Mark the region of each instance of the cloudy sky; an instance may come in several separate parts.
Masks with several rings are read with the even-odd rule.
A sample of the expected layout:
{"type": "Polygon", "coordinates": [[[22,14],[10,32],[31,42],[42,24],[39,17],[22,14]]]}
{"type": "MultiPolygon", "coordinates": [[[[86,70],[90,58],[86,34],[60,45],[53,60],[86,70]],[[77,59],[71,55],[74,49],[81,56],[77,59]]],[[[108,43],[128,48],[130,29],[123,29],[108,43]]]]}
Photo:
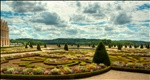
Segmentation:
{"type": "Polygon", "coordinates": [[[4,20],[8,22],[10,38],[12,39],[23,38],[45,39],[67,38],[73,38],[102,39],[123,40],[127,40],[150,41],[150,2],[146,1],[23,1],[19,2],[15,1],[1,1],[1,19],[4,20]]]}

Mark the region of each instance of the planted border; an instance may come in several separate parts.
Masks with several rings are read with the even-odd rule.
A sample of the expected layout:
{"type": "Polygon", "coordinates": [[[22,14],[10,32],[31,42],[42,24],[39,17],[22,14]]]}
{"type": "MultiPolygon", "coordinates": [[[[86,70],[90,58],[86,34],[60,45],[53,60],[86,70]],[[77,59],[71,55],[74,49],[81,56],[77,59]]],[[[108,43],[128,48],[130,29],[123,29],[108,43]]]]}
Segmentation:
{"type": "Polygon", "coordinates": [[[111,66],[111,69],[124,71],[137,72],[142,73],[146,73],[150,74],[150,70],[140,69],[128,68],[119,67],[115,66],[111,66]]]}
{"type": "Polygon", "coordinates": [[[57,75],[27,75],[13,74],[1,74],[1,78],[4,79],[75,79],[79,78],[88,77],[99,74],[109,71],[111,67],[109,66],[105,68],[103,68],[103,69],[91,72],[87,72],[79,73],[71,74],[57,75]]]}

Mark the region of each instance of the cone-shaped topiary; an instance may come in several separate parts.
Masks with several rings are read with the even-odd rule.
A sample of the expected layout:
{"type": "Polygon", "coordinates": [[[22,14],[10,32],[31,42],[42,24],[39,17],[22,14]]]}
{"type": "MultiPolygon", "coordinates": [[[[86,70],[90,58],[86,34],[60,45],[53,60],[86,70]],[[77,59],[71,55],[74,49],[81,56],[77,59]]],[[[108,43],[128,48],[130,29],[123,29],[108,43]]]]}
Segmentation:
{"type": "Polygon", "coordinates": [[[125,48],[127,48],[127,45],[125,45],[125,48]]]}
{"type": "Polygon", "coordinates": [[[95,48],[95,45],[93,43],[92,48],[95,48]]]}
{"type": "Polygon", "coordinates": [[[77,47],[79,48],[80,46],[78,43],[77,47]]]}
{"type": "Polygon", "coordinates": [[[64,50],[68,51],[68,45],[69,44],[65,43],[64,50]]]}
{"type": "Polygon", "coordinates": [[[60,43],[59,45],[58,43],[58,47],[61,47],[60,43]]]}
{"type": "Polygon", "coordinates": [[[45,43],[44,46],[45,49],[47,47],[45,43]]]}
{"type": "Polygon", "coordinates": [[[146,48],[149,49],[150,47],[149,43],[148,45],[147,43],[146,48]]]}
{"type": "Polygon", "coordinates": [[[136,44],[135,43],[134,48],[137,48],[139,46],[136,44]]]}
{"type": "Polygon", "coordinates": [[[118,50],[121,50],[122,49],[122,45],[120,44],[118,44],[118,50]]]}
{"type": "Polygon", "coordinates": [[[111,45],[109,43],[108,47],[111,48],[111,45]]]}
{"type": "Polygon", "coordinates": [[[89,48],[91,46],[89,43],[89,48]]]}
{"type": "Polygon", "coordinates": [[[128,47],[132,48],[132,45],[131,45],[128,47]]]}
{"type": "Polygon", "coordinates": [[[29,44],[30,48],[33,48],[32,42],[30,40],[29,44]]]}
{"type": "Polygon", "coordinates": [[[27,44],[25,44],[25,48],[28,48],[27,44]]]}
{"type": "Polygon", "coordinates": [[[140,48],[143,49],[143,44],[141,44],[140,48]]]}
{"type": "Polygon", "coordinates": [[[37,43],[37,50],[41,50],[39,43],[38,45],[37,43]]]}
{"type": "Polygon", "coordinates": [[[101,42],[100,42],[96,49],[93,59],[92,63],[93,62],[96,63],[100,64],[98,63],[103,63],[108,66],[110,66],[110,60],[107,52],[103,43],[101,42]]]}

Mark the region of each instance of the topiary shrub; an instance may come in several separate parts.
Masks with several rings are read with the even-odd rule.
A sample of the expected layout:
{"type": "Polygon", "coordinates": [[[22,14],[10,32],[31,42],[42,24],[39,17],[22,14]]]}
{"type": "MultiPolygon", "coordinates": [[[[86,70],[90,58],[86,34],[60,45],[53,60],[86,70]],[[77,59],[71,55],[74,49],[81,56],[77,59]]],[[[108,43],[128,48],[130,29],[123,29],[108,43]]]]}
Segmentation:
{"type": "Polygon", "coordinates": [[[143,49],[143,44],[141,44],[140,48],[143,49]]]}
{"type": "Polygon", "coordinates": [[[68,51],[68,45],[69,44],[65,43],[64,50],[68,51]]]}
{"type": "Polygon", "coordinates": [[[135,48],[137,48],[139,46],[135,44],[134,47],[135,48]]]}
{"type": "Polygon", "coordinates": [[[146,48],[149,49],[150,47],[149,43],[148,45],[147,43],[146,48]]]}
{"type": "Polygon", "coordinates": [[[28,48],[27,44],[25,44],[25,48],[28,48]]]}
{"type": "Polygon", "coordinates": [[[127,45],[125,45],[125,48],[127,48],[127,45]]]}
{"type": "Polygon", "coordinates": [[[93,43],[92,48],[95,48],[95,45],[93,43]]]}
{"type": "Polygon", "coordinates": [[[89,48],[91,46],[89,43],[89,48]]]}
{"type": "Polygon", "coordinates": [[[110,60],[107,52],[103,43],[101,42],[100,42],[96,49],[92,62],[96,63],[100,64],[98,63],[103,63],[108,66],[110,66],[110,60]]]}
{"type": "Polygon", "coordinates": [[[56,46],[61,47],[61,45],[59,44],[56,46]]]}
{"type": "Polygon", "coordinates": [[[121,50],[122,49],[122,45],[120,44],[118,44],[118,50],[121,50]]]}
{"type": "Polygon", "coordinates": [[[30,48],[33,48],[32,42],[30,40],[29,44],[30,48]]]}
{"type": "Polygon", "coordinates": [[[109,43],[108,47],[111,48],[111,45],[109,43]]]}
{"type": "Polygon", "coordinates": [[[37,43],[37,50],[41,50],[39,43],[38,45],[37,43]]]}
{"type": "Polygon", "coordinates": [[[77,47],[79,48],[80,46],[78,43],[77,47]]]}
{"type": "Polygon", "coordinates": [[[44,46],[45,49],[47,47],[45,43],[44,46]]]}
{"type": "Polygon", "coordinates": [[[132,45],[131,45],[128,47],[132,48],[132,45]]]}

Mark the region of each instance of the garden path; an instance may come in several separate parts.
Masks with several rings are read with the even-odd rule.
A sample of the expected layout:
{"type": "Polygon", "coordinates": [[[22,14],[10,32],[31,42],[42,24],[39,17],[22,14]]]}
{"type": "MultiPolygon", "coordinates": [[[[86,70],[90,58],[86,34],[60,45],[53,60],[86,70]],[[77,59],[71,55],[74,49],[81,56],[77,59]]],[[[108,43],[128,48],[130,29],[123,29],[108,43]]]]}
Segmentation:
{"type": "Polygon", "coordinates": [[[32,53],[41,52],[43,51],[34,51],[30,52],[27,52],[17,53],[5,54],[1,54],[1,56],[7,56],[10,55],[8,56],[13,55],[19,54],[32,53]]]}
{"type": "Polygon", "coordinates": [[[105,73],[93,76],[85,78],[79,79],[80,80],[150,80],[150,74],[141,73],[129,72],[123,71],[111,70],[105,73]]]}

